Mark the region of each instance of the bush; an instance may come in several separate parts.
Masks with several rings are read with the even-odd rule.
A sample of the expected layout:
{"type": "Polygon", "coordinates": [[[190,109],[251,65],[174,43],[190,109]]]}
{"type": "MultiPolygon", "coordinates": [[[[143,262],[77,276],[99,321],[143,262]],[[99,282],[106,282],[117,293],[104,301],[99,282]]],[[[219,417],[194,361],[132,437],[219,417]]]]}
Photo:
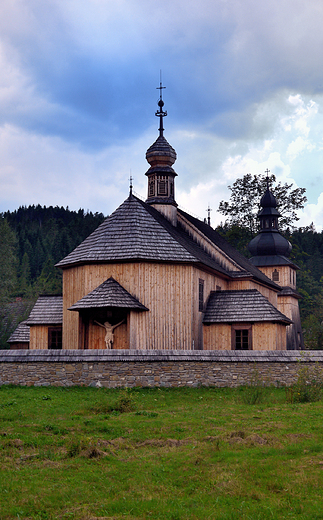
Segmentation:
{"type": "Polygon", "coordinates": [[[323,370],[317,363],[300,367],[297,373],[297,380],[295,384],[287,390],[287,401],[294,403],[298,402],[299,403],[314,402],[320,400],[323,386],[323,370]]]}
{"type": "Polygon", "coordinates": [[[111,407],[111,411],[117,411],[121,413],[134,411],[135,407],[135,400],[133,395],[128,389],[124,389],[126,390],[121,391],[118,397],[117,401],[114,406],[111,407]]]}

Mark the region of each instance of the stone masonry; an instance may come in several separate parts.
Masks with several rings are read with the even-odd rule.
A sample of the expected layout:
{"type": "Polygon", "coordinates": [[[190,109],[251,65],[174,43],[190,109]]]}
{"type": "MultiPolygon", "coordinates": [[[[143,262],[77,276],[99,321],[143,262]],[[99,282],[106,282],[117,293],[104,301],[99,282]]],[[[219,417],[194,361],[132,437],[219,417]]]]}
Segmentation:
{"type": "Polygon", "coordinates": [[[172,351],[109,350],[5,350],[0,352],[0,385],[11,384],[29,386],[65,386],[80,385],[112,388],[121,387],[179,387],[184,386],[195,387],[202,386],[231,387],[249,384],[256,371],[259,378],[266,385],[280,385],[289,386],[295,381],[297,372],[300,366],[318,364],[323,368],[323,352],[317,351],[300,352],[296,351],[172,351]]]}

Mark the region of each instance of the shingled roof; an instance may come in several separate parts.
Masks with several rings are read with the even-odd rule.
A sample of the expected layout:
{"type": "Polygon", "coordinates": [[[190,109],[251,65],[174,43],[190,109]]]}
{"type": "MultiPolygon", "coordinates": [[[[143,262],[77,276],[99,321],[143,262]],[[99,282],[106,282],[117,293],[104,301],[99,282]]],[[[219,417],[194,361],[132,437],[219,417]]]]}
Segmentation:
{"type": "Polygon", "coordinates": [[[61,295],[43,295],[38,298],[27,320],[26,321],[27,325],[57,325],[62,324],[63,318],[63,299],[61,295]]]}
{"type": "Polygon", "coordinates": [[[174,227],[160,212],[131,194],[118,209],[109,217],[88,237],[74,250],[56,265],[63,268],[71,265],[94,262],[147,261],[202,263],[223,273],[228,274],[225,269],[201,248],[183,229],[174,227]]]}
{"type": "MultiPolygon", "coordinates": [[[[216,231],[212,227],[182,210],[178,209],[178,213],[182,215],[192,224],[198,229],[216,245],[220,249],[237,264],[246,272],[252,275],[256,279],[261,282],[271,286],[277,290],[280,290],[280,287],[263,273],[229,243],[216,231]]],[[[232,272],[230,273],[232,277],[241,276],[241,274],[237,272],[232,272]]]]}
{"type": "Polygon", "coordinates": [[[239,266],[236,271],[228,271],[210,255],[194,240],[180,223],[175,227],[157,210],[131,194],[101,225],[74,250],[56,265],[62,268],[78,264],[102,262],[145,261],[200,264],[213,269],[229,278],[237,276],[252,276],[261,282],[280,290],[279,286],[273,282],[254,266],[222,237],[208,225],[180,210],[177,211],[188,220],[239,266]]]}
{"type": "Polygon", "coordinates": [[[70,307],[69,310],[77,311],[82,309],[101,308],[111,307],[126,308],[141,311],[147,311],[148,309],[142,304],[116,281],[111,277],[70,307]]]}
{"type": "Polygon", "coordinates": [[[26,320],[19,323],[19,324],[7,341],[9,343],[29,343],[30,339],[30,328],[28,324],[27,326],[26,320]]]}
{"type": "Polygon", "coordinates": [[[287,324],[292,324],[291,320],[275,308],[260,292],[255,289],[249,290],[215,291],[211,291],[203,321],[204,324],[218,323],[257,322],[279,322],[287,324]]]}

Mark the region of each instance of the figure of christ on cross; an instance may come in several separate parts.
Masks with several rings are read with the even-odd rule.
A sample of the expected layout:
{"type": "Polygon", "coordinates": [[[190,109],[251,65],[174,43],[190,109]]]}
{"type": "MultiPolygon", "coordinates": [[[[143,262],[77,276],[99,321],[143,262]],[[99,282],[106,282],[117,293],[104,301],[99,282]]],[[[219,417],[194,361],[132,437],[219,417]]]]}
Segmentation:
{"type": "Polygon", "coordinates": [[[97,324],[101,327],[105,329],[105,340],[106,348],[108,349],[112,349],[112,347],[114,340],[114,330],[124,322],[124,318],[122,321],[115,325],[110,324],[107,320],[104,324],[97,322],[99,321],[95,321],[93,322],[97,324]]]}

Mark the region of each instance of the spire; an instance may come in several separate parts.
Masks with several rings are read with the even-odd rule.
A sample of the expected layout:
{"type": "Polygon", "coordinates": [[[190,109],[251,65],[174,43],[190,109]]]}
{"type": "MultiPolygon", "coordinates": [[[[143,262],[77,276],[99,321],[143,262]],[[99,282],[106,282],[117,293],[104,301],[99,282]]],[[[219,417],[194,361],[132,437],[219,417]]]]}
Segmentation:
{"type": "Polygon", "coordinates": [[[146,174],[148,178],[148,196],[146,202],[152,205],[166,216],[175,225],[177,217],[176,209],[177,205],[175,201],[175,184],[174,180],[177,175],[172,167],[177,157],[176,152],[172,146],[167,141],[164,136],[163,118],[167,116],[167,111],[163,111],[164,103],[162,96],[162,91],[164,88],[160,77],[160,86],[156,89],[160,90],[160,96],[158,102],[158,109],[155,114],[160,119],[159,130],[159,135],[155,142],[149,147],[146,153],[146,159],[150,166],[146,174]]]}
{"type": "Polygon", "coordinates": [[[163,103],[162,94],[162,90],[166,88],[167,87],[162,86],[161,70],[160,72],[160,86],[156,88],[161,91],[160,92],[160,97],[158,103],[159,110],[156,111],[155,115],[160,118],[159,133],[159,137],[163,137],[164,128],[163,127],[163,118],[167,116],[167,111],[163,111],[164,101],[163,103]]]}
{"type": "Polygon", "coordinates": [[[133,179],[132,175],[130,175],[129,182],[129,196],[133,195],[132,194],[133,186],[133,179]]]}
{"type": "Polygon", "coordinates": [[[208,207],[206,211],[207,211],[208,215],[207,219],[207,223],[210,227],[211,225],[211,212],[212,210],[209,204],[208,207]]]}
{"type": "Polygon", "coordinates": [[[269,190],[269,178],[268,174],[270,173],[270,170],[267,168],[265,172],[267,176],[266,178],[267,184],[267,190],[269,190]]]}

